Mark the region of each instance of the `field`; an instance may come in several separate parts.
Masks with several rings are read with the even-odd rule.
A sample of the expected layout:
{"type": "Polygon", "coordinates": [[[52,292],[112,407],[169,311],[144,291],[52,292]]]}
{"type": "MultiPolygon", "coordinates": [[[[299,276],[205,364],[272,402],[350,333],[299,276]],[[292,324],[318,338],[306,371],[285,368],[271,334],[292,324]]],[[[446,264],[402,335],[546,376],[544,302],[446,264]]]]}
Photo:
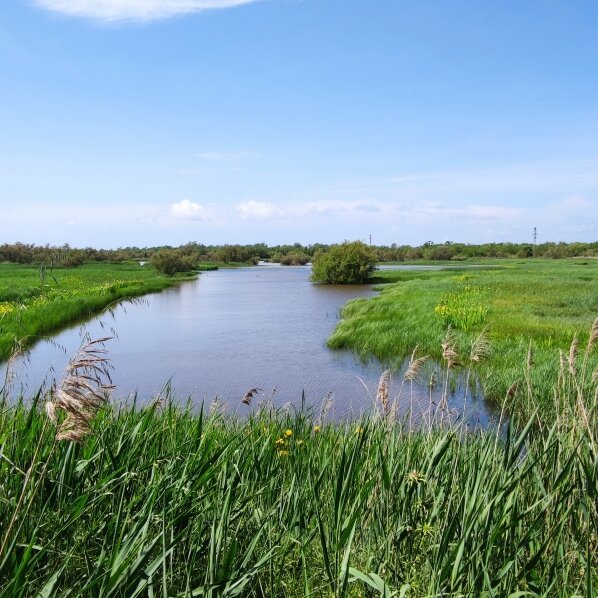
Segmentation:
{"type": "Polygon", "coordinates": [[[0,264],[0,362],[8,358],[17,347],[27,347],[46,334],[53,332],[68,324],[97,313],[119,300],[159,291],[190,276],[165,277],[159,274],[148,264],[142,267],[137,262],[120,264],[91,263],[74,268],[57,268],[42,277],[39,266],[0,264]]]}
{"type": "MultiPolygon", "coordinates": [[[[556,260],[498,261],[490,268],[435,271],[379,271],[376,281],[382,283],[380,296],[372,299],[351,301],[343,310],[341,321],[329,339],[329,347],[355,350],[364,358],[371,356],[398,366],[417,346],[419,355],[428,355],[442,363],[442,343],[449,325],[454,333],[459,361],[467,362],[476,336],[483,331],[487,334],[491,350],[488,361],[474,373],[490,399],[500,401],[510,388],[520,412],[527,414],[539,409],[547,418],[554,418],[556,406],[550,386],[551,373],[559,367],[559,349],[567,359],[574,337],[583,347],[593,321],[598,315],[598,260],[556,260]],[[530,384],[535,389],[532,403],[527,391],[530,384]]],[[[596,366],[596,357],[591,357],[588,367],[596,366]]]]}

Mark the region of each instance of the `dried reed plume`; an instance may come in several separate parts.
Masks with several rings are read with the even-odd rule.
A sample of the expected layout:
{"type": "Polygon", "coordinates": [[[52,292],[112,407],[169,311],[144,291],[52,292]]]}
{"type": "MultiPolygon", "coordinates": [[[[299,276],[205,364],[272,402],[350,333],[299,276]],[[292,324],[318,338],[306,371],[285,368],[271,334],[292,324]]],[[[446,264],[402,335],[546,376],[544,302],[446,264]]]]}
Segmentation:
{"type": "Polygon", "coordinates": [[[255,395],[256,395],[263,390],[260,388],[255,387],[250,389],[246,392],[241,400],[241,404],[251,405],[252,399],[253,399],[255,395]]]}
{"type": "Polygon", "coordinates": [[[456,339],[453,330],[449,327],[446,335],[442,344],[441,343],[442,351],[442,357],[446,362],[447,368],[451,368],[460,365],[460,361],[459,356],[456,350],[456,339]]]}
{"type": "Polygon", "coordinates": [[[486,325],[474,340],[471,346],[470,359],[472,362],[479,363],[489,357],[491,349],[491,346],[488,338],[487,331],[488,327],[486,325]]]}
{"type": "Polygon", "coordinates": [[[416,346],[412,353],[410,358],[409,365],[404,375],[403,380],[412,382],[415,381],[420,373],[423,366],[429,356],[424,356],[417,358],[415,358],[418,347],[416,346]]]}
{"type": "Polygon", "coordinates": [[[568,362],[568,367],[569,371],[573,376],[576,374],[575,361],[578,354],[579,341],[576,335],[575,335],[571,344],[569,353],[568,362]]]}
{"type": "Polygon", "coordinates": [[[596,318],[592,326],[589,339],[588,342],[587,348],[588,352],[598,343],[598,318],[596,318]]]}
{"type": "Polygon", "coordinates": [[[390,370],[385,370],[382,374],[379,380],[376,398],[378,402],[382,407],[384,414],[388,413],[389,401],[389,388],[391,375],[390,370]]]}
{"type": "Polygon", "coordinates": [[[108,403],[113,385],[104,383],[104,379],[110,383],[109,362],[104,344],[112,337],[106,337],[90,341],[81,346],[77,353],[69,362],[63,376],[57,386],[51,389],[49,399],[45,404],[47,414],[51,421],[57,425],[56,439],[82,442],[91,431],[91,425],[100,408],[108,403]],[[64,418],[59,424],[57,412],[63,411],[64,418]]]}

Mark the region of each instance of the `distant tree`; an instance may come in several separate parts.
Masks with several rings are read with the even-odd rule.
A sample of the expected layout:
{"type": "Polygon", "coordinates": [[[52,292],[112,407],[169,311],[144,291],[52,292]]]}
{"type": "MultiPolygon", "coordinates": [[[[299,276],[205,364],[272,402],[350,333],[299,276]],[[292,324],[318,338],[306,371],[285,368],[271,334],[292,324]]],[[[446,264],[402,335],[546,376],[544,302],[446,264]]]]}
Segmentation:
{"type": "Polygon", "coordinates": [[[376,263],[376,255],[372,248],[361,241],[347,242],[332,246],[328,252],[319,252],[314,256],[311,277],[313,281],[331,284],[358,284],[367,282],[375,269],[376,263]]]}
{"type": "Polygon", "coordinates": [[[517,257],[522,258],[528,258],[533,257],[534,253],[533,247],[530,245],[523,245],[519,250],[517,253],[517,257]]]}
{"type": "Polygon", "coordinates": [[[182,272],[188,272],[197,269],[197,261],[195,256],[187,254],[183,251],[172,249],[163,249],[154,253],[151,258],[150,263],[160,272],[168,276],[172,276],[177,273],[182,272]]]}

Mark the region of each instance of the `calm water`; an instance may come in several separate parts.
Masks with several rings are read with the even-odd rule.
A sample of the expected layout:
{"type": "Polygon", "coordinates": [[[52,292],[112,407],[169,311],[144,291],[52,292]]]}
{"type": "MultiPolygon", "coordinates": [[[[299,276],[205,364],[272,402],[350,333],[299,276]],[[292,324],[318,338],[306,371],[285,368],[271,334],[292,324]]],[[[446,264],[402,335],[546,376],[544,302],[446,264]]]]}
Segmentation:
{"type": "MultiPolygon", "coordinates": [[[[263,389],[256,401],[274,393],[274,404],[299,403],[303,391],[308,403],[318,407],[329,393],[334,392],[334,412],[338,416],[367,410],[372,404],[364,383],[373,396],[383,367],[379,363],[363,364],[350,353],[328,350],[326,340],[339,318],[339,310],[349,299],[376,295],[369,286],[338,286],[316,285],[309,282],[310,267],[260,266],[202,273],[199,279],[146,297],[141,304],[119,306],[114,314],[92,319],[83,326],[72,327],[35,346],[26,358],[14,365],[13,394],[22,391],[26,396],[59,375],[81,342],[82,329],[93,338],[110,335],[112,327],[119,337],[108,342],[117,397],[125,399],[136,393],[142,401],[155,397],[169,380],[176,397],[183,401],[190,397],[195,402],[212,401],[216,396],[236,409],[244,392],[254,387],[263,389]]],[[[480,400],[468,403],[472,418],[482,424],[489,418],[480,400]]],[[[415,401],[427,406],[429,401],[428,388],[416,389],[415,401]]],[[[450,401],[457,410],[462,403],[462,391],[458,387],[450,401]]],[[[411,402],[410,391],[405,389],[406,402],[411,402]]],[[[391,392],[398,395],[398,382],[391,392]]]]}

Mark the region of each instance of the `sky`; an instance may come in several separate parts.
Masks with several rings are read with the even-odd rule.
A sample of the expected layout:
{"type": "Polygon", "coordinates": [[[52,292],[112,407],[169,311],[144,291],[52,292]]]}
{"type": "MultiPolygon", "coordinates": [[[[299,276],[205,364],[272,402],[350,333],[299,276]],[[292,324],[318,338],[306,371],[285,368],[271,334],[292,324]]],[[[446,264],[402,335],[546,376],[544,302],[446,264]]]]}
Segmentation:
{"type": "Polygon", "coordinates": [[[598,2],[592,0],[227,0],[1,0],[0,5],[0,241],[102,247],[240,243],[330,243],[371,237],[374,244],[441,242],[529,242],[536,226],[539,241],[598,241],[598,2]]]}

